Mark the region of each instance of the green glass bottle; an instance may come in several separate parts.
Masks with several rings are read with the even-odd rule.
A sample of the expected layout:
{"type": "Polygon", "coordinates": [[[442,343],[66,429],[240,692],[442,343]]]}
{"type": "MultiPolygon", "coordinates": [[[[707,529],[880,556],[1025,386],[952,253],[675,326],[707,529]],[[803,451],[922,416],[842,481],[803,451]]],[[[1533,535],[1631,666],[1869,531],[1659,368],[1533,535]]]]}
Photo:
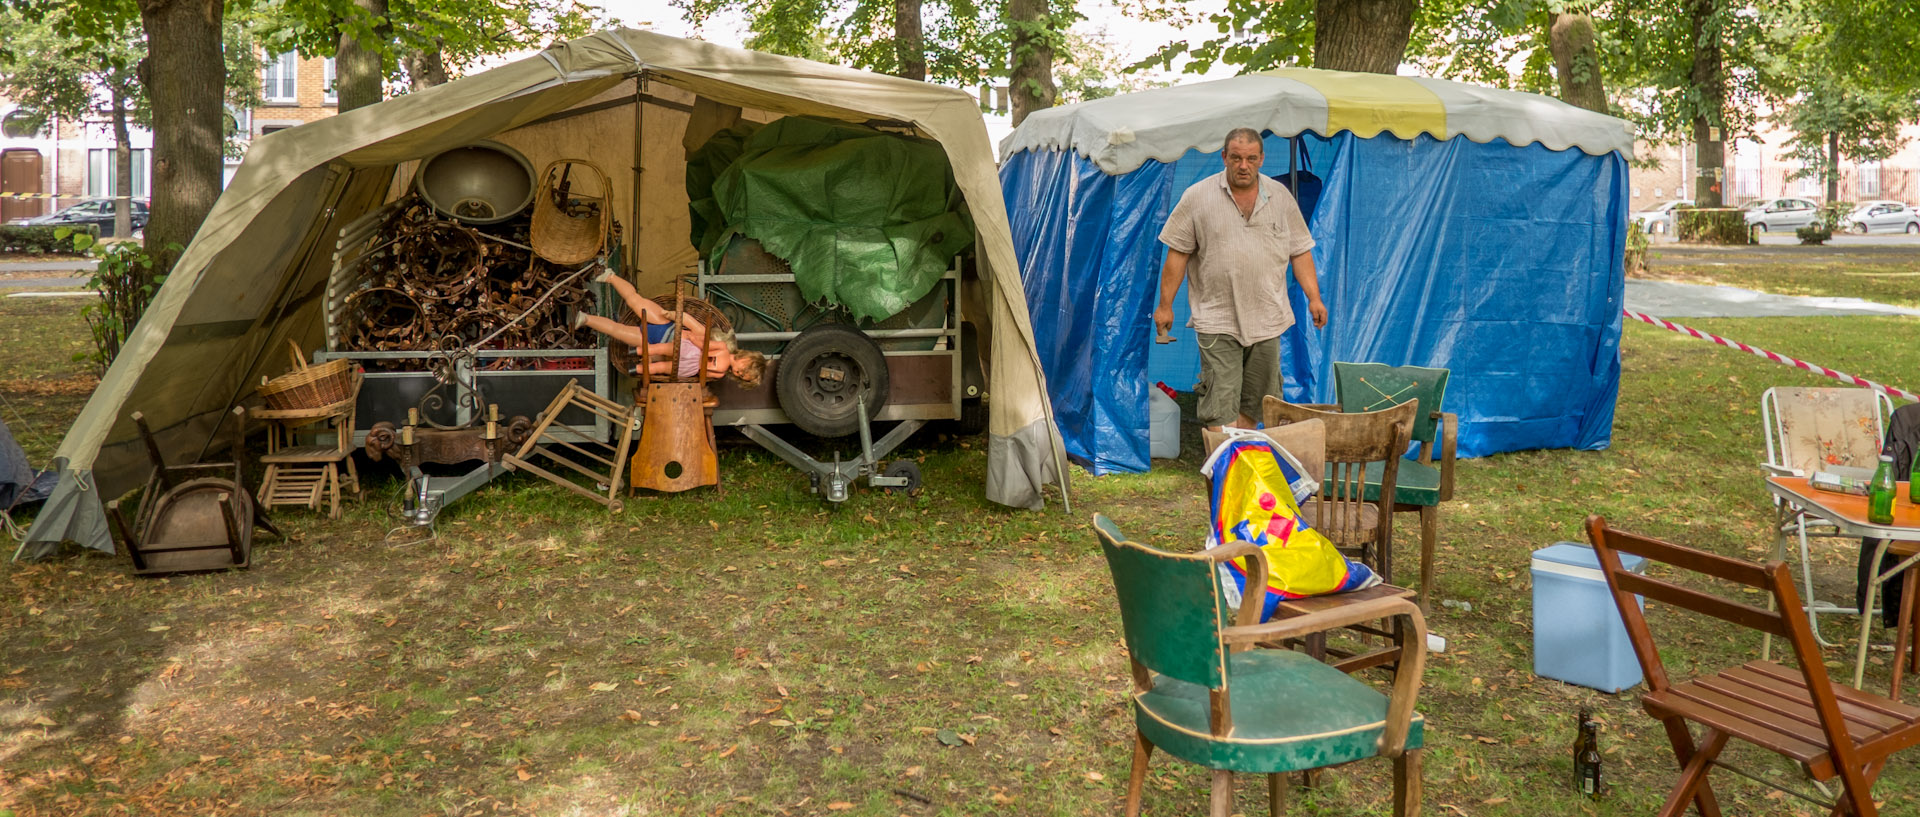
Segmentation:
{"type": "Polygon", "coordinates": [[[1892,458],[1891,454],[1884,454],[1879,457],[1879,463],[1870,485],[1869,500],[1868,521],[1873,524],[1892,524],[1894,516],[1893,512],[1897,485],[1893,473],[1892,458]]]}
{"type": "Polygon", "coordinates": [[[1912,466],[1910,470],[1908,496],[1909,502],[1920,506],[1920,455],[1912,456],[1912,466]]]}

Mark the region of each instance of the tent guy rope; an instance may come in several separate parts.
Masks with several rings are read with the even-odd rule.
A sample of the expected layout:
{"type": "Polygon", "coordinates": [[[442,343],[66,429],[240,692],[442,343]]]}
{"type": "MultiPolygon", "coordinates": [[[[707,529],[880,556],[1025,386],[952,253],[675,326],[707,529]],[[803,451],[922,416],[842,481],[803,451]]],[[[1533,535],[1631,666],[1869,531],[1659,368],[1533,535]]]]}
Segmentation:
{"type": "Polygon", "coordinates": [[[1652,316],[1623,309],[1623,314],[1627,317],[1683,334],[1743,351],[1783,364],[1795,367],[1870,389],[1887,395],[1912,400],[1920,400],[1920,396],[1907,391],[1766,350],[1652,316]]]}

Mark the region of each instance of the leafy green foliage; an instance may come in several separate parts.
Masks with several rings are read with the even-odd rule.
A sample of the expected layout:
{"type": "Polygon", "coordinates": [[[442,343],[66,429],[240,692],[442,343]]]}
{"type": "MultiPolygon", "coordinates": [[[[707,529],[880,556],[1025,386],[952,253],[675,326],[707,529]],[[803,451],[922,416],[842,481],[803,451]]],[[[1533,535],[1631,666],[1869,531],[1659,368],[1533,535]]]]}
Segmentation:
{"type": "Polygon", "coordinates": [[[1247,72],[1279,67],[1312,65],[1314,0],[1228,0],[1224,11],[1202,15],[1193,12],[1180,0],[1157,0],[1161,5],[1144,9],[1139,16],[1184,26],[1202,22],[1212,23],[1220,36],[1195,42],[1177,41],[1163,46],[1155,53],[1127,68],[1131,72],[1157,67],[1172,70],[1177,60],[1186,59],[1180,70],[1191,73],[1205,73],[1218,64],[1233,66],[1247,72]]]}
{"type": "MultiPolygon", "coordinates": [[[[37,254],[73,252],[73,227],[10,225],[0,225],[0,251],[37,254]],[[59,234],[64,229],[70,234],[59,234]]],[[[97,230],[91,225],[87,225],[81,233],[91,237],[97,230]]]]}
{"type": "Polygon", "coordinates": [[[0,93],[33,110],[67,119],[78,119],[93,113],[101,96],[117,95],[126,101],[136,121],[145,122],[144,91],[134,73],[146,50],[136,19],[115,18],[117,27],[102,30],[97,39],[77,32],[91,30],[75,21],[76,8],[49,8],[37,12],[10,5],[0,7],[0,23],[8,33],[8,45],[0,55],[0,93]]]}
{"type": "MultiPolygon", "coordinates": [[[[74,250],[98,260],[85,286],[100,293],[100,300],[86,305],[82,311],[92,337],[94,350],[76,355],[75,359],[91,363],[102,377],[120,351],[167,276],[156,272],[154,260],[143,245],[134,241],[99,242],[91,232],[78,232],[66,227],[55,229],[55,237],[70,241],[74,250]]],[[[183,249],[170,244],[168,251],[176,255],[183,249]]]]}
{"type": "Polygon", "coordinates": [[[548,45],[587,34],[606,23],[603,8],[575,0],[389,0],[385,17],[375,17],[349,0],[262,0],[253,12],[260,44],[271,53],[295,51],[306,57],[334,56],[343,34],[351,34],[361,42],[376,46],[381,56],[383,75],[389,79],[399,78],[402,55],[438,51],[453,72],[484,57],[548,45]]]}
{"type": "Polygon", "coordinates": [[[1676,211],[1675,234],[1679,241],[1693,243],[1726,244],[1742,245],[1755,243],[1752,233],[1742,210],[1731,208],[1690,208],[1676,211]]]}
{"type": "MultiPolygon", "coordinates": [[[[760,51],[836,63],[883,73],[896,73],[900,67],[895,42],[895,6],[892,0],[855,0],[849,4],[823,0],[669,0],[697,27],[725,11],[746,14],[751,35],[744,45],[760,51]]],[[[935,0],[922,5],[927,81],[972,85],[988,78],[1006,76],[1011,35],[1002,0],[935,0]]],[[[1069,6],[1052,10],[1056,19],[1074,20],[1069,6]]]]}

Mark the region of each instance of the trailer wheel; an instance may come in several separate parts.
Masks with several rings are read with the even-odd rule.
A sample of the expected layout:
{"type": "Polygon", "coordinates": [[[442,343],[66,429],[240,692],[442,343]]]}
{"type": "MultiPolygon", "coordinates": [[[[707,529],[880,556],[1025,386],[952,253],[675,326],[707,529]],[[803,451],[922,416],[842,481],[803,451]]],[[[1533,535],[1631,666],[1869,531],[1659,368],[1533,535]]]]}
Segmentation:
{"type": "Polygon", "coordinates": [[[779,405],[793,424],[814,435],[830,438],[848,435],[859,430],[859,421],[856,400],[863,392],[870,421],[887,402],[889,387],[888,372],[884,355],[878,346],[857,328],[843,324],[821,324],[808,329],[793,339],[782,352],[775,372],[774,385],[779,405]]]}

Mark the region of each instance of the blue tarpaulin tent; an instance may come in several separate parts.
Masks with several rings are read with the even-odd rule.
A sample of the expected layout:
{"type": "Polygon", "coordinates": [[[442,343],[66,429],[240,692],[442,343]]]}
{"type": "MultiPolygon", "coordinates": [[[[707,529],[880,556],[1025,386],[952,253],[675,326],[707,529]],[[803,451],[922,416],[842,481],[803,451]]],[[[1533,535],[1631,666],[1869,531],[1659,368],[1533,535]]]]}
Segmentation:
{"type": "Polygon", "coordinates": [[[1445,409],[1460,414],[1460,456],[1539,448],[1603,449],[1608,443],[1617,392],[1631,129],[1626,122],[1542,97],[1432,79],[1288,69],[1116,97],[1036,112],[1003,142],[1001,175],[1036,338],[1068,456],[1097,473],[1148,468],[1147,388],[1156,380],[1185,391],[1195,386],[1199,362],[1181,287],[1173,344],[1152,344],[1151,318],[1166,250],[1156,236],[1185,188],[1221,169],[1220,152],[1228,130],[1249,126],[1266,134],[1266,172],[1303,193],[1329,325],[1314,331],[1297,286],[1293,291],[1297,324],[1282,337],[1286,397],[1296,402],[1331,402],[1334,360],[1445,367],[1452,371],[1445,409]]]}

